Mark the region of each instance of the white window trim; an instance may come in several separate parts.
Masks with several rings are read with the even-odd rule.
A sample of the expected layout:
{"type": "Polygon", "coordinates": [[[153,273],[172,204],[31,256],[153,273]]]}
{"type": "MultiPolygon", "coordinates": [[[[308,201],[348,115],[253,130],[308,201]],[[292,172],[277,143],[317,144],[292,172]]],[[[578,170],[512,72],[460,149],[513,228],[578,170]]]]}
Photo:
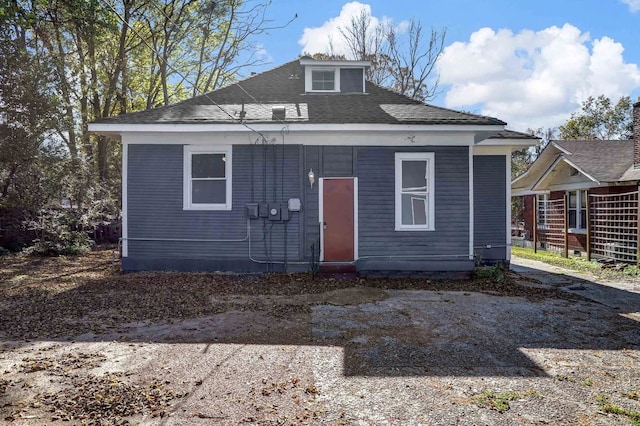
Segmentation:
{"type": "MultiPolygon", "coordinates": [[[[566,191],[567,199],[567,217],[566,219],[568,227],[569,220],[568,216],[571,209],[576,211],[576,228],[568,228],[568,233],[581,234],[586,234],[588,229],[580,227],[582,216],[581,210],[584,210],[581,206],[581,200],[582,202],[583,193],[587,190],[583,189],[578,189],[576,190],[566,191]],[[569,205],[570,194],[573,192],[577,193],[576,194],[576,207],[572,209],[569,205]]],[[[587,201],[588,203],[588,195],[586,195],[587,201]]],[[[585,210],[585,215],[586,213],[586,207],[585,210]]]]}
{"type": "Polygon", "coordinates": [[[232,147],[228,145],[212,147],[213,146],[193,145],[184,145],[183,156],[183,210],[232,210],[232,147]],[[200,203],[192,204],[191,180],[191,169],[192,163],[191,159],[193,154],[225,154],[226,198],[225,203],[212,203],[208,204],[200,203]]]}
{"type": "Polygon", "coordinates": [[[400,152],[395,154],[395,231],[435,231],[435,187],[434,183],[435,173],[435,154],[432,152],[418,152],[406,153],[400,152]],[[427,179],[428,201],[428,216],[426,225],[402,225],[402,162],[406,160],[418,160],[427,161],[429,174],[427,179]]]}
{"type": "Polygon", "coordinates": [[[340,92],[340,69],[336,67],[305,67],[305,91],[308,92],[327,93],[331,93],[340,92]],[[334,90],[313,90],[312,85],[312,71],[334,71],[334,90]]]}
{"type": "Polygon", "coordinates": [[[537,229],[549,229],[549,210],[550,194],[546,193],[542,194],[535,194],[537,207],[536,216],[536,223],[537,229]],[[543,197],[544,213],[544,221],[540,223],[540,197],[543,197]]]}

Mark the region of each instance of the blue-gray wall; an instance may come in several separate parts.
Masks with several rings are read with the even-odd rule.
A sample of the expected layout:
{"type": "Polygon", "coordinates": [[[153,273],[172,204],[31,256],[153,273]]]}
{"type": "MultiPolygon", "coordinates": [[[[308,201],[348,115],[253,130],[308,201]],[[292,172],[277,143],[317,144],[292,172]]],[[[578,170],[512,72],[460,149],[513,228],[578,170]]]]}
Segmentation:
{"type": "Polygon", "coordinates": [[[400,148],[378,147],[358,148],[357,165],[359,181],[359,255],[363,269],[374,269],[383,265],[389,269],[405,269],[407,263],[413,264],[410,269],[446,270],[455,269],[469,269],[473,267],[473,262],[469,260],[469,147],[404,147],[400,148]],[[417,152],[420,151],[435,153],[435,231],[395,231],[395,152],[417,152]]]}
{"type": "Polygon", "coordinates": [[[474,250],[478,260],[482,263],[489,263],[502,262],[506,260],[507,247],[505,247],[507,238],[506,231],[507,221],[506,216],[507,212],[506,189],[506,156],[493,155],[491,156],[474,156],[474,250]],[[488,244],[492,248],[487,248],[488,244]]]}
{"type": "MultiPolygon", "coordinates": [[[[473,268],[473,262],[469,260],[469,151],[467,147],[390,147],[304,146],[304,170],[314,169],[316,177],[358,177],[359,195],[359,255],[358,270],[467,270],[473,268]],[[395,152],[435,152],[435,231],[395,232],[395,152]]],[[[304,214],[305,226],[305,257],[310,259],[312,246],[319,241],[318,188],[316,183],[313,188],[305,186],[306,209],[304,214]]]]}
{"type": "MultiPolygon", "coordinates": [[[[299,198],[301,191],[300,146],[287,146],[284,150],[284,162],[287,166],[282,169],[283,149],[282,145],[235,145],[232,152],[232,211],[205,211],[183,210],[183,145],[128,145],[128,258],[123,263],[124,269],[189,269],[224,270],[240,268],[252,270],[266,270],[268,265],[249,260],[249,239],[247,235],[247,221],[246,204],[253,202],[285,202],[290,198],[299,198]],[[180,239],[215,240],[243,240],[220,242],[171,241],[180,239]]],[[[285,261],[285,227],[286,231],[286,259],[292,261],[300,260],[300,213],[292,213],[289,222],[275,222],[259,219],[251,221],[251,257],[257,261],[285,261]]]]}
{"type": "MultiPolygon", "coordinates": [[[[358,177],[359,195],[359,270],[422,270],[439,271],[472,269],[473,261],[469,259],[469,147],[417,147],[327,146],[237,145],[233,147],[233,207],[231,211],[183,211],[183,145],[128,145],[128,160],[128,258],[123,260],[124,270],[155,269],[263,271],[282,270],[285,257],[290,271],[309,269],[308,263],[319,251],[318,181],[320,177],[358,177]],[[395,232],[395,152],[421,152],[435,153],[435,231],[395,232]],[[292,213],[290,221],[284,223],[258,219],[251,220],[251,260],[249,254],[246,204],[253,202],[285,202],[290,198],[301,198],[303,205],[301,213],[292,213]],[[243,240],[218,242],[172,241],[180,239],[243,240]],[[312,188],[306,177],[311,168],[317,179],[312,188]],[[274,265],[268,266],[265,261],[274,261],[274,265]]],[[[505,156],[474,157],[475,245],[503,245],[506,240],[505,156]]],[[[481,251],[485,259],[504,259],[506,251],[504,247],[481,251]]]]}

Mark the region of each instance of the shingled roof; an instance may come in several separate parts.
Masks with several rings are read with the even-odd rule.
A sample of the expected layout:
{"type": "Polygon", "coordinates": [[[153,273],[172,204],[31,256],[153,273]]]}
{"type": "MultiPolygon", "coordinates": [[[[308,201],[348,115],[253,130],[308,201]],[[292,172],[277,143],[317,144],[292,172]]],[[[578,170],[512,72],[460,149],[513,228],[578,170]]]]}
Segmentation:
{"type": "Polygon", "coordinates": [[[576,140],[563,140],[551,142],[556,146],[562,150],[562,155],[579,169],[583,172],[591,176],[599,182],[615,182],[621,180],[622,176],[633,166],[633,140],[590,140],[586,141],[576,140]]]}
{"type": "Polygon", "coordinates": [[[208,93],[168,106],[96,120],[94,123],[117,124],[171,124],[194,123],[238,123],[242,114],[244,122],[259,123],[273,122],[271,107],[278,105],[286,108],[286,121],[322,124],[420,124],[425,125],[444,124],[485,125],[505,125],[505,123],[495,118],[461,112],[425,104],[376,85],[367,81],[365,85],[366,93],[305,93],[304,70],[298,58],[278,67],[208,93]]]}
{"type": "Polygon", "coordinates": [[[551,141],[527,171],[512,181],[512,190],[514,195],[522,195],[535,190],[543,190],[547,189],[542,180],[547,175],[561,162],[569,164],[591,180],[599,184],[608,184],[620,182],[627,182],[640,180],[640,170],[634,169],[633,160],[634,144],[633,140],[558,140],[551,141]]]}

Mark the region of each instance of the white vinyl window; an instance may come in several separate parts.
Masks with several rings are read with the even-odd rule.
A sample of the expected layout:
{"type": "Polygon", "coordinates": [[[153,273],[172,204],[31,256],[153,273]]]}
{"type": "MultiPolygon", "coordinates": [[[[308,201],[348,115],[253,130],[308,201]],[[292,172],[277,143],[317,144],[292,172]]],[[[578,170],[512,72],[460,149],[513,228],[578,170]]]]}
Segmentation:
{"type": "Polygon", "coordinates": [[[423,231],[435,229],[434,188],[434,153],[395,153],[395,231],[423,231]]]}
{"type": "Polygon", "coordinates": [[[338,92],[340,89],[340,69],[332,67],[313,68],[307,67],[305,71],[305,90],[308,92],[338,92]]]}
{"type": "Polygon", "coordinates": [[[550,210],[549,199],[549,194],[538,194],[537,197],[537,222],[538,228],[546,229],[549,225],[549,214],[550,210]]]}
{"type": "Polygon", "coordinates": [[[586,232],[587,213],[586,215],[587,191],[569,191],[568,194],[568,207],[567,205],[568,225],[569,229],[573,232],[586,232]]]}
{"type": "Polygon", "coordinates": [[[183,210],[231,210],[232,189],[231,170],[231,147],[217,147],[184,145],[183,210]]]}

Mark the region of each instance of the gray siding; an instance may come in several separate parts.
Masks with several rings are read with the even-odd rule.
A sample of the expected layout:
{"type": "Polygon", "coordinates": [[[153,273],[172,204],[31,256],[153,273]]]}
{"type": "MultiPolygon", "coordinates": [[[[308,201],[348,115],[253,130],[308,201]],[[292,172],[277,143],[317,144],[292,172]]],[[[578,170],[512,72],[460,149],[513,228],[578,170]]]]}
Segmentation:
{"type": "Polygon", "coordinates": [[[357,147],[357,169],[359,181],[359,254],[361,258],[370,260],[399,257],[408,259],[413,256],[423,260],[453,261],[458,260],[469,263],[469,151],[467,147],[357,147]],[[400,232],[395,230],[395,152],[418,152],[435,152],[435,231],[400,232]]]}
{"type": "Polygon", "coordinates": [[[340,70],[340,91],[345,93],[358,92],[363,93],[363,69],[359,68],[351,69],[347,68],[340,70]]]}
{"type": "MultiPolygon", "coordinates": [[[[233,147],[232,184],[232,211],[186,211],[182,209],[183,199],[183,145],[128,145],[128,205],[129,257],[133,259],[201,259],[224,260],[232,259],[249,260],[249,240],[247,236],[247,219],[246,204],[251,202],[284,203],[290,198],[300,198],[300,146],[287,146],[283,149],[282,145],[238,145],[233,147]],[[173,241],[171,240],[242,240],[238,241],[173,241]],[[161,241],[144,241],[148,239],[156,239],[161,241]],[[283,159],[286,167],[282,167],[283,159]]],[[[300,260],[300,213],[292,213],[289,222],[271,222],[263,219],[251,220],[251,256],[257,260],[283,261],[285,257],[285,235],[286,231],[286,256],[289,261],[300,260]]]]}
{"type": "Polygon", "coordinates": [[[496,156],[474,156],[474,245],[477,258],[480,262],[506,261],[506,246],[507,241],[506,228],[506,156],[494,155],[496,156]],[[487,249],[487,245],[493,246],[487,249]]]}
{"type": "Polygon", "coordinates": [[[309,268],[302,262],[310,260],[313,246],[317,256],[319,249],[319,177],[359,177],[359,270],[468,270],[473,263],[468,259],[469,245],[469,202],[468,147],[372,147],[324,146],[240,145],[233,147],[233,207],[231,211],[186,211],[182,209],[183,167],[183,145],[129,145],[128,185],[129,257],[123,264],[124,269],[260,270],[268,270],[265,261],[276,262],[275,270],[280,270],[285,256],[290,263],[289,270],[309,268]],[[435,231],[409,232],[395,232],[395,169],[394,152],[435,152],[435,231]],[[246,203],[280,203],[296,197],[302,198],[303,212],[291,214],[291,220],[287,223],[256,219],[250,221],[251,231],[248,239],[246,203]],[[307,174],[312,168],[317,178],[312,188],[308,183],[307,174]],[[178,240],[240,240],[236,241],[182,241],[178,240]],[[249,254],[249,241],[251,245],[251,260],[249,254]]]}

